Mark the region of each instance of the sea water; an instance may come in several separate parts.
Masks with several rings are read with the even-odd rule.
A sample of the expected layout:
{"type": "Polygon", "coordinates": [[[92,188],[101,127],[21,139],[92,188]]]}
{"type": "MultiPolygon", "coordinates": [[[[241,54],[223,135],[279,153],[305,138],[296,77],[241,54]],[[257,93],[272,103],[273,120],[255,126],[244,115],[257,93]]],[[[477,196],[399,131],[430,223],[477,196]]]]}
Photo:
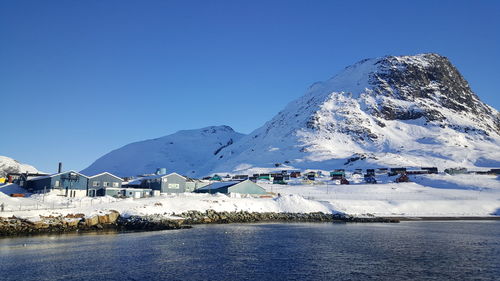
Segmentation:
{"type": "Polygon", "coordinates": [[[237,280],[500,280],[500,221],[424,221],[393,224],[374,223],[360,224],[296,223],[235,224],[221,225],[198,225],[191,229],[150,232],[120,233],[95,233],[6,238],[0,239],[0,280],[237,280]]]}

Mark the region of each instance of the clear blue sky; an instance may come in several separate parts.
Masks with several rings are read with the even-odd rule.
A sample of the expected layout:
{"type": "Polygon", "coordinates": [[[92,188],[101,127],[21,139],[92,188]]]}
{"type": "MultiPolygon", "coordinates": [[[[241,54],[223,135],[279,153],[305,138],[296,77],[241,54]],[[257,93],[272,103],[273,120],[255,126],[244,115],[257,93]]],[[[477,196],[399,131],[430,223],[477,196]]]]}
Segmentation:
{"type": "Polygon", "coordinates": [[[500,1],[179,1],[21,1],[0,0],[0,92],[3,129],[0,136],[0,154],[31,164],[44,171],[55,172],[58,160],[64,162],[66,169],[82,170],[105,153],[131,142],[167,135],[178,130],[226,124],[243,133],[249,133],[271,118],[289,102],[302,95],[312,82],[328,79],[345,67],[364,58],[434,52],[447,56],[459,69],[481,99],[496,108],[500,109],[500,1]]]}

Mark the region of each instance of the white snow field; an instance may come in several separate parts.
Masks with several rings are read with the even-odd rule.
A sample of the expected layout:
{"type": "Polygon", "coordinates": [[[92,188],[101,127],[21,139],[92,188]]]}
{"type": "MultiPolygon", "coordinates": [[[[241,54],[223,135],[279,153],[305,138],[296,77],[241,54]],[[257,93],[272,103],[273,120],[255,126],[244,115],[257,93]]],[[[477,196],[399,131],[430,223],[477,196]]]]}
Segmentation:
{"type": "Polygon", "coordinates": [[[26,198],[14,198],[6,195],[18,191],[15,185],[0,186],[0,204],[4,204],[4,211],[0,213],[1,218],[13,216],[36,220],[41,216],[54,216],[80,213],[90,216],[115,210],[125,216],[136,215],[140,216],[157,214],[169,217],[190,210],[204,211],[211,209],[218,211],[279,212],[302,213],[316,212],[333,213],[344,213],[357,216],[438,217],[479,217],[500,215],[500,179],[494,176],[480,175],[451,175],[440,174],[411,176],[412,183],[393,183],[395,177],[378,177],[380,184],[361,184],[362,179],[349,178],[353,185],[339,185],[327,180],[315,185],[304,185],[297,181],[287,185],[258,183],[276,196],[272,198],[254,198],[237,194],[226,195],[222,194],[200,194],[190,193],[163,195],[156,197],[137,199],[118,199],[110,197],[86,198],[67,198],[52,194],[42,195],[32,195],[26,198]]]}

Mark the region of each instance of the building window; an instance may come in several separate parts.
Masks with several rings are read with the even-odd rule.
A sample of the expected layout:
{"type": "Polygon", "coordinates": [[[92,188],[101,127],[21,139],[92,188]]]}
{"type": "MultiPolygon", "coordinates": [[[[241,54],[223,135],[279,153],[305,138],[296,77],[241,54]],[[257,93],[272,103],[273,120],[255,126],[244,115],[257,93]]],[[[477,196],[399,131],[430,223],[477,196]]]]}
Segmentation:
{"type": "Polygon", "coordinates": [[[103,182],[103,186],[106,187],[110,186],[109,183],[110,182],[103,182]]]}
{"type": "Polygon", "coordinates": [[[99,181],[93,181],[92,187],[93,186],[94,187],[98,187],[99,185],[99,181]]]}
{"type": "Polygon", "coordinates": [[[58,180],[56,180],[54,186],[56,187],[60,187],[60,181],[58,180]]]}
{"type": "Polygon", "coordinates": [[[168,188],[171,189],[179,189],[180,187],[180,185],[178,184],[168,184],[168,188]]]}
{"type": "Polygon", "coordinates": [[[119,187],[119,183],[117,182],[113,182],[113,187],[119,187]]]}

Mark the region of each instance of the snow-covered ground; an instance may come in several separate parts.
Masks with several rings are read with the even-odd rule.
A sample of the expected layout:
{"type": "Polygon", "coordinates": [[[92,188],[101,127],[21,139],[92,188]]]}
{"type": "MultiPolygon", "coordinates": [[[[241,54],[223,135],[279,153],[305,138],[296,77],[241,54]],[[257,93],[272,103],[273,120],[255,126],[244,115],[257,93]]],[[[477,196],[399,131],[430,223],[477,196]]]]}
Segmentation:
{"type": "Polygon", "coordinates": [[[305,198],[318,201],[323,203],[333,210],[354,215],[372,214],[377,216],[479,216],[500,215],[500,180],[497,176],[474,175],[457,175],[453,176],[442,174],[437,175],[428,175],[410,176],[412,182],[406,183],[397,183],[391,182],[395,177],[383,179],[385,183],[377,184],[363,184],[337,185],[327,181],[320,185],[284,185],[260,184],[269,191],[283,195],[290,194],[301,195],[305,198]]]}
{"type": "Polygon", "coordinates": [[[26,198],[10,198],[0,192],[0,204],[4,202],[7,208],[0,216],[6,217],[15,216],[36,220],[40,216],[53,216],[82,213],[88,216],[115,210],[125,216],[136,215],[140,216],[158,214],[168,216],[192,210],[203,211],[211,209],[219,212],[224,211],[277,212],[302,213],[319,212],[330,213],[330,209],[320,202],[306,199],[298,195],[289,195],[278,198],[254,198],[235,194],[228,196],[221,194],[204,194],[186,193],[169,195],[165,194],[158,197],[135,199],[130,198],[124,199],[118,199],[110,197],[92,198],[66,198],[51,194],[44,196],[36,195],[26,198]]]}
{"type": "Polygon", "coordinates": [[[60,215],[82,213],[87,216],[115,210],[124,215],[146,215],[159,214],[168,216],[191,210],[204,211],[210,209],[217,211],[282,212],[302,213],[315,212],[340,212],[353,215],[398,216],[483,216],[500,215],[500,178],[495,176],[477,175],[449,175],[448,174],[411,176],[412,182],[406,183],[393,183],[394,177],[378,176],[379,184],[363,184],[360,178],[351,175],[349,179],[355,184],[345,185],[338,185],[333,182],[326,180],[314,185],[304,185],[298,180],[288,185],[260,184],[270,192],[282,195],[271,198],[256,198],[234,194],[229,196],[221,194],[214,195],[186,193],[139,199],[118,199],[110,197],[90,198],[68,198],[50,194],[44,196],[39,194],[23,198],[12,198],[5,194],[21,191],[14,185],[0,186],[0,204],[4,204],[5,211],[0,214],[3,217],[15,216],[36,219],[40,216],[60,215]]]}

